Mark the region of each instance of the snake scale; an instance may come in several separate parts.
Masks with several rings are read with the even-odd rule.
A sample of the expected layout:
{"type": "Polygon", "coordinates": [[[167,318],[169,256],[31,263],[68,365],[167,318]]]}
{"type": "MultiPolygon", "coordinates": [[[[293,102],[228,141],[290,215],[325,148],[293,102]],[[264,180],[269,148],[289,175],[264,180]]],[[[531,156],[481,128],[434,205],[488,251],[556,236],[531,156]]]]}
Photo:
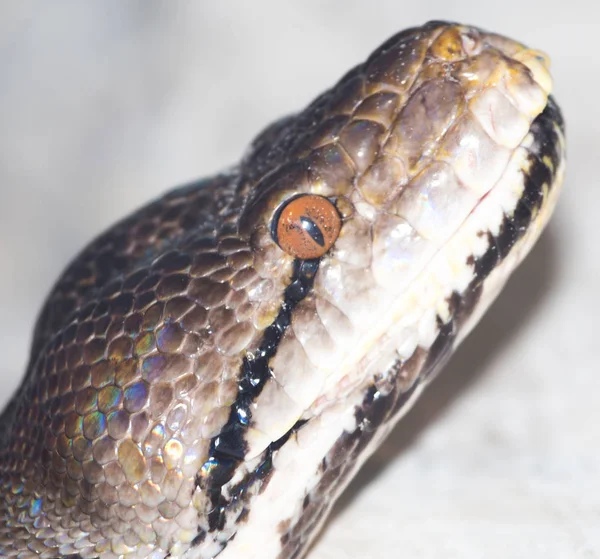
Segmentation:
{"type": "Polygon", "coordinates": [[[0,418],[0,556],[23,559],[297,558],[304,556],[338,495],[479,319],[538,236],[552,213],[564,174],[564,123],[554,100],[546,56],[512,40],[468,26],[431,21],[393,36],[303,111],[273,123],[256,138],[239,164],[219,175],[173,190],[105,231],[75,258],[52,289],[36,323],[27,374],[0,418]]]}

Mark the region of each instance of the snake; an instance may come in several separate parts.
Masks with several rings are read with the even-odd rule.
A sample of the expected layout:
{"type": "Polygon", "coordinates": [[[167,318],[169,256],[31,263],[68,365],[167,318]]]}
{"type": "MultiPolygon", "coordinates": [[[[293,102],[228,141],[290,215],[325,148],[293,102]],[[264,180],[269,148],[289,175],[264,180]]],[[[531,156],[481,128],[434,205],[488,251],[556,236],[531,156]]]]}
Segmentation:
{"type": "Polygon", "coordinates": [[[217,175],[176,188],[117,223],[94,240],[68,266],[50,292],[34,327],[29,363],[21,384],[0,416],[0,556],[21,559],[235,559],[304,558],[342,490],[439,371],[486,310],[538,238],[555,207],[565,171],[565,124],[553,95],[548,56],[512,39],[471,26],[435,21],[397,33],[300,112],[274,122],[257,136],[238,163],[217,175]]]}

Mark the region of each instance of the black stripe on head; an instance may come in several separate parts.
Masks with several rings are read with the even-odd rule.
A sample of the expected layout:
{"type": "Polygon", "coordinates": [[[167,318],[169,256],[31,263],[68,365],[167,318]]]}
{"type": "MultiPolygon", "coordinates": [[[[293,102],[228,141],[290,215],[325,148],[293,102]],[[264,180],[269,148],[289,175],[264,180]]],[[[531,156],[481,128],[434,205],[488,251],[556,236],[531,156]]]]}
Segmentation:
{"type": "Polygon", "coordinates": [[[529,149],[529,169],[523,172],[525,186],[523,194],[518,202],[512,215],[507,215],[501,225],[499,233],[495,236],[488,232],[481,234],[487,234],[490,242],[490,247],[483,255],[474,260],[474,268],[477,278],[480,283],[491,271],[494,266],[493,262],[498,263],[506,257],[514,245],[528,230],[533,218],[544,203],[545,187],[549,192],[553,186],[557,170],[560,164],[562,155],[560,141],[556,128],[564,132],[564,123],[561,113],[552,96],[549,96],[546,108],[532,123],[530,131],[534,139],[533,145],[529,149]]]}
{"type": "Polygon", "coordinates": [[[496,237],[490,231],[483,231],[478,234],[488,237],[488,248],[482,255],[476,258],[469,256],[467,263],[473,266],[474,277],[462,294],[454,292],[448,300],[451,318],[445,325],[438,316],[439,334],[431,348],[424,369],[427,377],[435,374],[447,360],[451,353],[456,335],[473,311],[480,299],[484,281],[510,252],[515,244],[527,231],[534,216],[539,210],[544,202],[544,185],[549,191],[552,187],[555,175],[561,160],[561,148],[556,126],[563,132],[564,124],[561,113],[553,98],[550,95],[546,108],[532,123],[530,131],[534,139],[533,145],[529,150],[529,170],[523,172],[524,180],[524,191],[511,216],[506,214],[496,237]]]}
{"type": "Polygon", "coordinates": [[[224,525],[226,507],[229,503],[222,495],[221,489],[232,477],[239,463],[243,460],[247,450],[245,434],[252,417],[251,405],[259,395],[272,375],[269,362],[276,352],[280,342],[291,321],[292,312],[301,300],[305,298],[312,288],[320,260],[296,260],[291,281],[284,292],[284,299],[276,319],[264,331],[262,342],[255,354],[244,356],[241,373],[238,383],[238,395],[232,406],[228,420],[219,434],[211,440],[210,455],[196,478],[196,485],[202,487],[209,495],[213,506],[209,518],[209,531],[221,530],[224,525]]]}

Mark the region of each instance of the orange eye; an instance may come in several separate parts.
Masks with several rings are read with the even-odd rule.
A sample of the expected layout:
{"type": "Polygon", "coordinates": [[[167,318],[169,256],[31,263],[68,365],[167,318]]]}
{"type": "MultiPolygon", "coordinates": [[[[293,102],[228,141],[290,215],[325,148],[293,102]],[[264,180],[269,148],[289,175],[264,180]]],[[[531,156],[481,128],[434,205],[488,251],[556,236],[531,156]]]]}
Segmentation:
{"type": "Polygon", "coordinates": [[[339,234],[341,226],[341,217],[333,203],[326,198],[316,195],[301,195],[291,200],[278,212],[273,229],[275,240],[284,251],[298,259],[313,259],[320,258],[329,250],[336,240],[339,234]]]}

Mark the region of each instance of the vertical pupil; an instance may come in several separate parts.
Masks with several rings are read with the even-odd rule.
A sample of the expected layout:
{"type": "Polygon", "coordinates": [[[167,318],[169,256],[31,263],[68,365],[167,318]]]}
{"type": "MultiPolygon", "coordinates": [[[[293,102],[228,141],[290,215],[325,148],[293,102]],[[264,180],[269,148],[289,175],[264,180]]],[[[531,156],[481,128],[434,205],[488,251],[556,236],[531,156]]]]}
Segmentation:
{"type": "Polygon", "coordinates": [[[306,216],[301,216],[300,220],[302,227],[309,235],[315,243],[322,247],[326,244],[322,233],[318,225],[312,220],[306,216]]]}

